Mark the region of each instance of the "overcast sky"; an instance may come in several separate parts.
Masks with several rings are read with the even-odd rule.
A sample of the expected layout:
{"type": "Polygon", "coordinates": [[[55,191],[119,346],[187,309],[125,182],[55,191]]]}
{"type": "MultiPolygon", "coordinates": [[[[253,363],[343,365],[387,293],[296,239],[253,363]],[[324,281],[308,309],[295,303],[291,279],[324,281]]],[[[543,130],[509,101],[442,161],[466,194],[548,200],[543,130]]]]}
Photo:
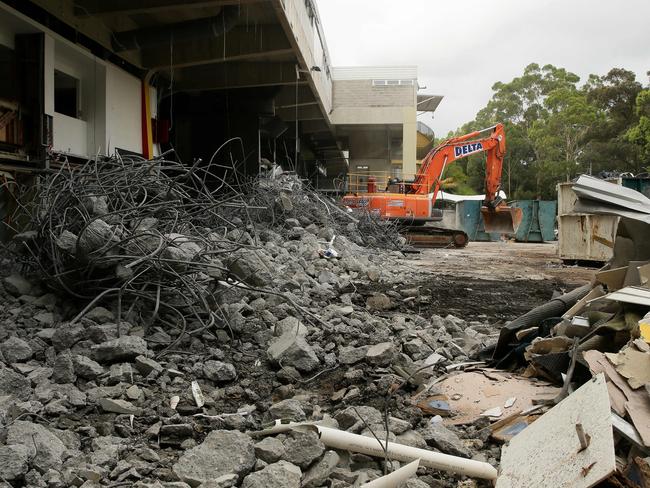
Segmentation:
{"type": "Polygon", "coordinates": [[[438,138],[472,119],[491,97],[491,87],[495,81],[509,81],[522,73],[525,66],[532,62],[559,66],[578,74],[584,82],[590,73],[605,74],[611,67],[621,67],[634,71],[642,84],[648,85],[647,72],[650,68],[650,0],[620,0],[613,2],[595,0],[317,0],[333,66],[374,65],[418,65],[420,85],[427,87],[420,92],[445,96],[432,121],[427,117],[419,118],[433,128],[438,138]]]}

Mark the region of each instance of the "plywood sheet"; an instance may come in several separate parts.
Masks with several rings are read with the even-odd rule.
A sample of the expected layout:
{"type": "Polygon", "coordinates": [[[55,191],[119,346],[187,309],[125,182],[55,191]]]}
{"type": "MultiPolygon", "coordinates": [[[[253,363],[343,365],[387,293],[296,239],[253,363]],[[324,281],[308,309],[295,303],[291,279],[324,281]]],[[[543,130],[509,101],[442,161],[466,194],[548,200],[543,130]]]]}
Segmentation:
{"type": "Polygon", "coordinates": [[[616,469],[609,398],[604,375],[600,374],[557,405],[512,439],[508,446],[504,447],[501,459],[501,472],[496,484],[496,488],[570,488],[587,488],[592,487],[612,474],[616,469]],[[576,424],[581,424],[590,438],[589,447],[580,451],[580,443],[576,431],[576,424]]]}
{"type": "Polygon", "coordinates": [[[541,400],[554,399],[561,389],[552,386],[548,383],[512,375],[508,377],[504,376],[499,380],[497,375],[490,375],[490,377],[478,372],[465,372],[446,379],[436,385],[437,390],[448,398],[452,416],[444,420],[446,424],[458,425],[472,422],[480,417],[481,413],[499,407],[508,415],[508,409],[504,408],[507,401],[515,397],[515,403],[508,408],[519,410],[525,410],[533,406],[532,399],[541,400]]]}
{"type": "Polygon", "coordinates": [[[606,285],[609,291],[614,291],[619,289],[623,287],[623,284],[628,271],[628,266],[602,271],[597,272],[595,276],[596,281],[606,285]]]}
{"type": "Polygon", "coordinates": [[[650,382],[650,354],[638,351],[630,347],[617,354],[616,362],[612,361],[615,365],[617,372],[627,379],[629,384],[633,389],[637,389],[650,382]]]}
{"type": "Polygon", "coordinates": [[[625,409],[642,439],[645,446],[650,447],[650,398],[646,392],[641,389],[636,391],[631,388],[626,380],[616,371],[614,367],[607,359],[604,354],[598,351],[592,350],[584,353],[583,356],[587,362],[592,373],[597,374],[602,372],[607,376],[607,380],[612,382],[623,394],[626,398],[625,409]]]}

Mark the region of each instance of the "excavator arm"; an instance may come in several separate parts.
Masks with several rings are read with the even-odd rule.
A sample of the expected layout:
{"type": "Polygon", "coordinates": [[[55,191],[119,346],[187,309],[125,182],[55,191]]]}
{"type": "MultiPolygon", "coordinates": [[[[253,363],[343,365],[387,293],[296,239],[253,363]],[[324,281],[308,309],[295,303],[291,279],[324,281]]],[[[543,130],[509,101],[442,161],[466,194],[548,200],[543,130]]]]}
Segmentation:
{"type": "Polygon", "coordinates": [[[485,197],[484,204],[481,210],[486,232],[509,233],[514,233],[522,220],[521,209],[507,207],[499,196],[503,164],[506,147],[506,141],[503,123],[494,126],[461,136],[449,139],[430,151],[423,161],[421,168],[410,188],[410,192],[414,194],[425,194],[432,193],[432,205],[436,200],[439,194],[442,176],[447,166],[460,159],[482,152],[486,153],[485,197]],[[487,132],[491,133],[486,137],[481,137],[487,132]]]}
{"type": "Polygon", "coordinates": [[[485,185],[486,201],[494,201],[497,197],[500,186],[502,168],[506,145],[504,129],[502,124],[498,124],[492,127],[447,140],[430,151],[424,159],[421,168],[412,185],[412,193],[421,194],[433,193],[437,195],[440,188],[441,177],[447,166],[460,159],[483,152],[487,153],[485,185]],[[489,131],[491,131],[489,137],[477,138],[489,131]]]}

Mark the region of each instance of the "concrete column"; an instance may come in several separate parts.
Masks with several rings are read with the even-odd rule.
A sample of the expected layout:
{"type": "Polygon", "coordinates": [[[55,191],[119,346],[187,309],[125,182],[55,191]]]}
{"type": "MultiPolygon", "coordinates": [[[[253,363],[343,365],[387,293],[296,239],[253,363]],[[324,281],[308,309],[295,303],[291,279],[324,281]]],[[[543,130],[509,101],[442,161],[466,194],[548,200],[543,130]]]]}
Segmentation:
{"type": "Polygon", "coordinates": [[[44,33],[44,113],[47,115],[54,116],[54,82],[55,60],[55,40],[49,35],[44,33]]]}
{"type": "Polygon", "coordinates": [[[403,175],[408,178],[410,178],[415,174],[417,161],[416,157],[417,123],[417,112],[415,107],[403,107],[403,175]]]}

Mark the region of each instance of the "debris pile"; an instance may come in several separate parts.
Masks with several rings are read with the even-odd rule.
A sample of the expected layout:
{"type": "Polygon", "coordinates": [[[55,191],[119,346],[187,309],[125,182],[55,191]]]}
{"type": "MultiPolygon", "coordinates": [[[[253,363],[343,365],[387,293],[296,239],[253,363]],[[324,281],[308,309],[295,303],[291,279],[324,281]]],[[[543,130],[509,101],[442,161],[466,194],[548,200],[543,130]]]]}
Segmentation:
{"type": "MultiPolygon", "coordinates": [[[[273,182],[261,180],[236,186],[200,167],[185,167],[165,160],[145,161],[124,158],[91,162],[80,168],[66,167],[42,178],[35,196],[26,192],[17,222],[31,221],[32,227],[16,236],[15,242],[22,250],[19,260],[3,255],[0,321],[0,426],[5,445],[0,452],[0,479],[15,486],[56,488],[66,486],[206,487],[211,486],[344,486],[378,479],[400,468],[400,456],[375,456],[321,444],[313,432],[287,431],[263,439],[255,435],[273,420],[324,422],[342,432],[462,458],[479,457],[471,462],[492,478],[499,448],[483,445],[478,430],[432,425],[410,398],[414,390],[494,340],[490,325],[428,313],[430,299],[412,284],[429,273],[411,269],[401,253],[356,245],[354,235],[375,236],[374,245],[388,246],[391,228],[361,233],[358,226],[375,225],[372,220],[355,222],[319,196],[295,186],[296,179],[288,174],[273,182]],[[207,180],[222,182],[229,190],[208,191],[207,180]]],[[[409,485],[455,486],[462,470],[438,470],[423,463],[409,485]]]]}
{"type": "Polygon", "coordinates": [[[337,235],[344,236],[357,245],[390,250],[399,250],[405,245],[405,239],[398,234],[399,224],[394,221],[380,220],[378,216],[368,212],[360,211],[353,214],[333,202],[327,197],[310,190],[293,174],[274,171],[271,178],[267,177],[258,178],[247,184],[242,189],[247,206],[231,208],[242,221],[253,220],[257,226],[280,229],[281,236],[290,239],[298,239],[302,232],[316,233],[319,238],[329,241],[337,235]]]}
{"type": "MultiPolygon", "coordinates": [[[[541,486],[545,484],[588,487],[608,478],[607,486],[648,486],[650,482],[650,460],[647,456],[650,448],[650,240],[650,199],[633,190],[582,175],[572,188],[578,196],[576,211],[621,216],[613,246],[614,256],[607,265],[596,273],[593,282],[537,308],[512,322],[502,329],[498,343],[493,350],[493,358],[500,367],[522,365],[526,367],[525,376],[543,379],[562,387],[555,398],[546,404],[556,406],[513,439],[503,453],[502,474],[496,486],[541,486]],[[522,463],[526,456],[540,457],[540,463],[522,463]],[[576,393],[572,393],[574,386],[584,384],[576,393]]],[[[531,423],[526,411],[512,416],[491,430],[531,423]]]]}
{"type": "MultiPolygon", "coordinates": [[[[58,172],[43,179],[42,188],[30,205],[22,206],[13,221],[30,222],[29,230],[16,236],[31,267],[44,275],[49,287],[94,304],[97,300],[115,298],[128,316],[146,314],[150,324],[156,322],[197,333],[216,325],[223,327],[228,320],[218,302],[227,288],[267,285],[276,263],[271,264],[274,244],[288,238],[299,243],[297,251],[306,255],[315,252],[337,255],[334,245],[348,246],[345,235],[353,235],[361,244],[388,245],[398,250],[400,239],[396,230],[376,222],[374,232],[369,232],[372,216],[361,222],[306,188],[295,175],[281,175],[275,179],[259,179],[238,189],[227,180],[214,173],[218,168],[198,163],[190,167],[172,161],[117,157],[104,160],[91,160],[79,169],[64,165],[58,172]]],[[[25,202],[31,196],[27,192],[21,200],[25,202]]]]}
{"type": "Polygon", "coordinates": [[[0,339],[0,487],[41,488],[123,486],[146,488],[398,486],[450,488],[500,486],[538,486],[537,477],[556,472],[559,487],[568,480],[587,487],[624,469],[627,480],[645,471],[647,417],[648,305],[616,298],[627,285],[646,290],[646,256],[633,222],[622,220],[614,260],[591,284],[557,297],[517,319],[514,305],[497,316],[514,320],[498,331],[493,313],[498,293],[490,281],[485,307],[466,281],[447,292],[467,300],[465,319],[448,314],[431,284],[442,278],[428,264],[417,269],[397,249],[401,242],[394,228],[347,214],[323,197],[304,188],[296,177],[288,174],[237,182],[233,168],[120,158],[92,162],[73,170],[68,166],[43,178],[35,195],[25,196],[17,221],[32,225],[13,240],[22,250],[20,257],[2,255],[0,339]],[[486,350],[502,367],[525,366],[524,375],[491,368],[486,350]]]}

